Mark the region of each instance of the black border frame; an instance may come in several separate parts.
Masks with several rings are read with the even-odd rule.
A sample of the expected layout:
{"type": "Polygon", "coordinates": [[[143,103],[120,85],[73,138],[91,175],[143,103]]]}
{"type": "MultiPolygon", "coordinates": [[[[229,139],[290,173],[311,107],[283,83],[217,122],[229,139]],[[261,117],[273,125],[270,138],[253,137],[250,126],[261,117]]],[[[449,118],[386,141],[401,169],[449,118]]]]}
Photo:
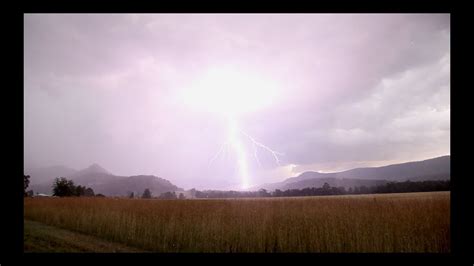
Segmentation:
{"type": "MultiPolygon", "coordinates": [[[[171,3],[149,2],[140,6],[135,3],[123,1],[103,1],[99,3],[79,1],[36,3],[29,5],[15,6],[10,14],[12,18],[6,25],[8,29],[12,30],[13,42],[7,41],[11,46],[6,55],[13,57],[11,61],[18,64],[9,65],[9,71],[14,72],[8,77],[14,77],[13,85],[5,88],[9,94],[6,98],[9,110],[13,110],[12,120],[8,125],[13,136],[9,137],[7,144],[11,144],[12,151],[6,155],[11,162],[4,166],[15,169],[2,179],[4,188],[11,187],[3,197],[2,203],[10,210],[2,217],[3,231],[1,238],[0,265],[43,262],[50,264],[75,264],[111,262],[121,264],[133,264],[145,260],[157,263],[165,262],[176,263],[184,259],[192,263],[198,262],[209,263],[209,259],[218,259],[225,263],[258,262],[271,262],[292,263],[303,259],[312,264],[347,263],[379,264],[424,263],[431,265],[436,264],[447,265],[459,262],[471,265],[474,261],[467,236],[472,235],[469,219],[468,200],[469,176],[458,176],[463,172],[459,170],[461,157],[457,153],[451,154],[452,161],[451,196],[451,253],[447,254],[373,254],[369,253],[365,254],[293,254],[289,253],[281,254],[23,254],[23,185],[20,177],[23,171],[23,20],[23,14],[28,13],[342,13],[451,13],[451,46],[456,47],[452,51],[456,51],[460,47],[462,35],[469,34],[460,30],[460,26],[468,24],[450,3],[426,0],[417,2],[409,1],[374,2],[362,1],[330,1],[318,2],[308,5],[290,6],[276,2],[259,6],[254,3],[246,7],[236,2],[225,4],[194,2],[185,3],[179,2],[171,3]]],[[[459,52],[454,52],[451,58],[451,66],[460,64],[464,55],[459,52]]],[[[456,84],[456,80],[465,75],[455,67],[451,75],[451,86],[456,84]]],[[[456,150],[461,142],[451,137],[451,150],[456,150]]],[[[451,110],[459,114],[462,105],[454,105],[451,97],[451,110]]],[[[464,131],[455,125],[451,127],[451,132],[464,131]]],[[[458,95],[459,83],[454,96],[458,95]]]]}

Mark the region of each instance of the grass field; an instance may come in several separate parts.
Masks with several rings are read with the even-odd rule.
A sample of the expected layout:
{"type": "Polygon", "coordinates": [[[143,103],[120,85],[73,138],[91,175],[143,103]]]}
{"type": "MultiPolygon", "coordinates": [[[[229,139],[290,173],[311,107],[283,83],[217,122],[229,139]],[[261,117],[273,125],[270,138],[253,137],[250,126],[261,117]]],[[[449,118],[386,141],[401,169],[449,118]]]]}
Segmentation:
{"type": "Polygon", "coordinates": [[[450,252],[450,192],[421,193],[280,198],[189,200],[158,200],[95,198],[26,198],[24,207],[25,227],[25,252],[43,251],[60,252],[78,251],[97,252],[128,252],[141,251],[164,252],[450,252]],[[83,243],[83,246],[68,245],[68,243],[83,243]],[[37,250],[40,245],[44,250],[37,250]]]}

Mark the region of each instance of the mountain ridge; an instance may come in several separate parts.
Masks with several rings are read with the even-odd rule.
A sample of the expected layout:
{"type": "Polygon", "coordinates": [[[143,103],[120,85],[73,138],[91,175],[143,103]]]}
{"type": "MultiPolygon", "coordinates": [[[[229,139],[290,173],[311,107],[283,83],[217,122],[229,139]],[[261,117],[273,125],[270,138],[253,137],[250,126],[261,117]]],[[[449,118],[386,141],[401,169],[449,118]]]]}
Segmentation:
{"type": "Polygon", "coordinates": [[[35,180],[28,189],[32,189],[36,193],[52,194],[52,188],[55,177],[63,177],[73,180],[75,184],[92,188],[96,194],[100,193],[109,196],[127,196],[129,193],[140,194],[147,188],[156,196],[164,192],[183,190],[166,179],[152,175],[117,176],[111,173],[96,163],[94,163],[82,170],[64,171],[68,167],[60,166],[55,166],[42,168],[29,174],[31,180],[35,180]],[[45,172],[49,174],[48,178],[37,178],[37,172],[45,172]]]}
{"type": "MultiPolygon", "coordinates": [[[[376,167],[370,167],[356,168],[338,172],[326,173],[322,173],[315,171],[307,171],[302,173],[297,176],[288,178],[280,182],[268,183],[253,187],[253,189],[259,189],[263,188],[269,190],[303,188],[308,185],[315,186],[320,183],[316,180],[323,178],[330,178],[335,179],[331,182],[340,182],[341,179],[349,180],[353,179],[364,180],[359,182],[370,184],[370,180],[378,182],[386,182],[411,180],[413,181],[450,179],[450,155],[446,155],[419,161],[415,161],[376,167]],[[313,180],[314,185],[311,185],[311,181],[306,180],[313,180]]],[[[347,185],[341,185],[346,187],[347,185]]],[[[349,183],[354,182],[348,181],[349,183]]]]}
{"type": "MultiPolygon", "coordinates": [[[[278,189],[282,190],[291,189],[301,189],[307,187],[320,187],[325,183],[335,186],[341,186],[345,187],[382,185],[388,182],[401,181],[445,180],[450,179],[450,154],[425,160],[408,162],[376,167],[365,167],[330,173],[322,173],[315,171],[307,171],[296,176],[287,178],[280,182],[268,183],[252,187],[250,190],[257,190],[262,188],[272,191],[278,189]]],[[[178,187],[168,180],[154,175],[142,175],[122,176],[114,175],[95,162],[88,167],[78,171],[64,166],[53,166],[30,174],[31,178],[30,189],[40,193],[51,194],[54,178],[62,176],[73,180],[76,184],[93,188],[96,193],[113,196],[125,196],[132,192],[141,194],[145,188],[149,188],[155,196],[167,191],[182,191],[183,189],[178,187]]]]}

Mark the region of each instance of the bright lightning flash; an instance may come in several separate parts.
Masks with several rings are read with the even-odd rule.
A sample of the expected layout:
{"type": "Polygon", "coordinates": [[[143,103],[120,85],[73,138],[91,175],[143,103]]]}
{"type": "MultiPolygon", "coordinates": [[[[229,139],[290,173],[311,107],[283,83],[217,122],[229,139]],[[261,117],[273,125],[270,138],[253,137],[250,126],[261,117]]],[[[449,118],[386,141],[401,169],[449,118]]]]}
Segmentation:
{"type": "Polygon", "coordinates": [[[244,149],[242,144],[239,140],[237,136],[238,131],[239,132],[236,121],[233,119],[229,119],[229,142],[234,150],[237,156],[237,162],[239,167],[241,179],[241,184],[243,189],[247,189],[249,187],[248,172],[248,167],[247,160],[244,149]]]}
{"type": "Polygon", "coordinates": [[[189,106],[219,114],[226,115],[228,134],[227,141],[222,145],[217,153],[209,160],[209,165],[213,163],[222,153],[227,154],[229,148],[235,153],[241,179],[241,185],[242,189],[246,189],[250,186],[248,164],[246,151],[240,137],[245,137],[245,139],[251,142],[253,147],[255,160],[261,165],[258,156],[258,147],[272,154],[277,164],[280,165],[280,160],[278,156],[283,154],[275,151],[263,144],[259,142],[239,128],[236,117],[241,114],[253,112],[268,106],[274,102],[279,88],[275,83],[265,79],[253,72],[243,73],[235,69],[226,69],[221,67],[219,68],[212,68],[203,74],[200,79],[195,81],[189,89],[182,92],[182,97],[183,103],[189,106]]]}
{"type": "Polygon", "coordinates": [[[228,123],[228,140],[223,144],[219,150],[211,160],[210,163],[211,163],[228,147],[232,148],[236,155],[237,159],[237,164],[239,169],[241,180],[241,189],[247,189],[250,185],[249,181],[248,164],[247,157],[245,151],[244,146],[239,138],[239,132],[243,136],[247,138],[252,144],[254,149],[254,155],[255,159],[259,165],[261,165],[258,157],[257,150],[257,146],[271,153],[274,158],[276,163],[280,165],[279,155],[283,155],[282,153],[274,151],[265,145],[257,141],[252,137],[243,131],[239,128],[236,120],[232,117],[228,117],[227,121],[228,123]]]}

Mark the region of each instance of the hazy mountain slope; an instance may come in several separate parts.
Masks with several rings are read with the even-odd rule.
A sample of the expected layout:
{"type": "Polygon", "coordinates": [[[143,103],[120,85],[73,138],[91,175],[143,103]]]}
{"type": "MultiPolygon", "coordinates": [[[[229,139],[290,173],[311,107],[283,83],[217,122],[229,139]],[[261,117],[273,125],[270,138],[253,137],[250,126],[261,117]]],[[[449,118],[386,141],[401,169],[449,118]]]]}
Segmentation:
{"type": "Polygon", "coordinates": [[[154,196],[158,196],[162,193],[169,191],[176,191],[181,189],[176,186],[169,181],[152,175],[138,175],[140,176],[121,177],[117,177],[116,179],[106,183],[100,184],[96,184],[92,186],[96,193],[101,193],[105,195],[116,196],[124,195],[128,195],[130,192],[134,192],[136,194],[141,195],[146,188],[150,189],[153,195],[154,196]]]}
{"type": "Polygon", "coordinates": [[[38,194],[36,193],[51,195],[52,193],[52,191],[53,181],[49,182],[48,181],[38,184],[30,184],[28,188],[27,187],[27,191],[32,190],[33,190],[34,194],[38,194]]]}
{"type": "Polygon", "coordinates": [[[73,174],[77,172],[77,170],[63,166],[58,165],[56,166],[47,167],[39,168],[34,168],[26,170],[24,174],[30,176],[30,182],[29,186],[26,190],[32,190],[36,193],[52,194],[52,185],[55,178],[60,177],[66,177],[70,178],[73,174]]]}
{"type": "Polygon", "coordinates": [[[422,161],[413,162],[377,167],[358,168],[341,172],[329,173],[322,173],[309,171],[303,173],[298,176],[289,178],[281,182],[260,185],[253,189],[264,188],[268,190],[295,188],[303,188],[309,186],[313,186],[320,187],[321,182],[317,179],[327,179],[334,183],[347,184],[341,186],[350,187],[352,183],[369,184],[371,180],[383,182],[388,181],[403,181],[410,180],[414,181],[431,180],[443,180],[450,179],[450,156],[444,156],[422,161]],[[350,181],[347,179],[359,179],[359,181],[350,181]]]}
{"type": "Polygon", "coordinates": [[[73,179],[84,176],[93,175],[95,174],[112,175],[112,174],[96,163],[94,163],[88,167],[79,171],[78,171],[71,176],[73,179]]]}
{"type": "MultiPolygon", "coordinates": [[[[171,191],[182,190],[169,181],[152,175],[124,176],[117,176],[112,174],[97,164],[94,164],[80,171],[75,171],[71,174],[65,175],[53,175],[56,176],[63,176],[73,180],[76,185],[79,185],[93,188],[96,194],[99,193],[110,196],[126,196],[131,192],[138,193],[140,196],[146,188],[149,188],[153,195],[157,196],[164,192],[171,191]]],[[[31,185],[28,190],[32,189],[36,193],[52,194],[52,187],[55,176],[47,181],[31,185]]]]}
{"type": "Polygon", "coordinates": [[[410,178],[437,175],[441,174],[450,175],[450,156],[444,156],[422,161],[404,163],[385,166],[381,167],[365,168],[358,168],[342,172],[336,174],[337,177],[352,178],[382,179],[394,181],[404,181],[410,178]]]}
{"type": "Polygon", "coordinates": [[[77,171],[71,168],[66,167],[64,166],[58,165],[56,166],[47,167],[39,168],[34,168],[26,170],[24,174],[26,175],[30,175],[30,184],[39,184],[47,182],[51,182],[57,177],[69,177],[76,173],[77,171]]]}
{"type": "Polygon", "coordinates": [[[78,184],[91,187],[97,185],[106,184],[108,183],[124,177],[112,175],[112,174],[101,173],[97,173],[89,172],[89,173],[78,176],[73,177],[72,180],[77,184],[78,184]]]}

